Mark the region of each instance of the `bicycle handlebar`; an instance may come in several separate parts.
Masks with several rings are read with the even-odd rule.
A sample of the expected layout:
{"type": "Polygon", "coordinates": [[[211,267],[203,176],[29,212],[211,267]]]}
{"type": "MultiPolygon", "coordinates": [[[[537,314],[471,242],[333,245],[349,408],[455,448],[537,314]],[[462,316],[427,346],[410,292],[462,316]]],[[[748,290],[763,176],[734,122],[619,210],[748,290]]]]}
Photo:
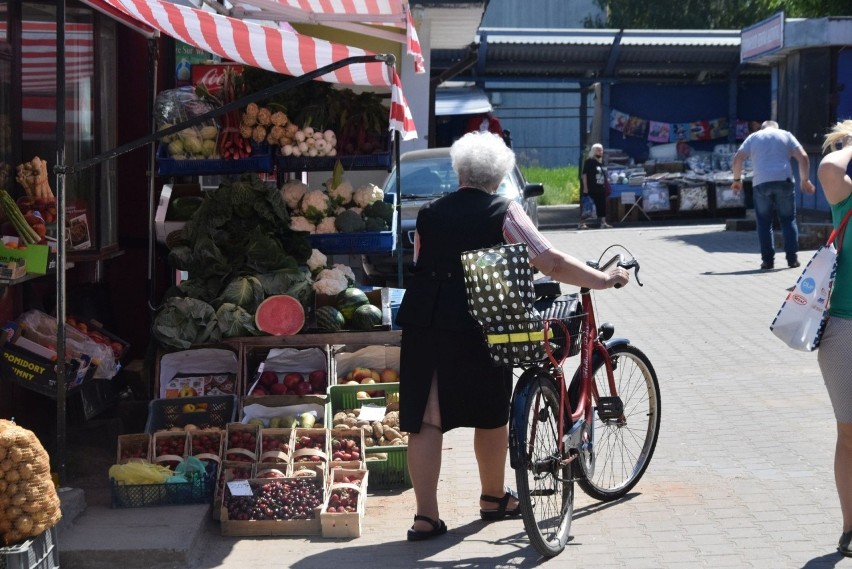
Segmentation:
{"type": "MultiPolygon", "coordinates": [[[[605,263],[601,265],[592,261],[588,262],[589,265],[599,269],[597,270],[605,271],[615,263],[618,266],[627,270],[634,269],[634,276],[636,281],[639,286],[644,286],[642,282],[639,279],[638,275],[640,267],[639,261],[635,257],[631,257],[629,260],[625,261],[622,254],[617,254],[612,257],[605,263]]],[[[614,288],[620,288],[621,284],[616,284],[614,288]]]]}

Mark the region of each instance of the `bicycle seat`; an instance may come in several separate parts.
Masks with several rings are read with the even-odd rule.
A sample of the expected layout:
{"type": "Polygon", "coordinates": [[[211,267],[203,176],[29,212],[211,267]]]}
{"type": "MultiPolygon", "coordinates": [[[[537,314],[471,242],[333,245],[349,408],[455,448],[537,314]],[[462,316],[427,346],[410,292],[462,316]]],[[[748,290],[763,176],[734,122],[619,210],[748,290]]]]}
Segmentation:
{"type": "Polygon", "coordinates": [[[553,298],[562,295],[560,283],[547,276],[534,279],[533,284],[536,300],[542,299],[553,298]]]}

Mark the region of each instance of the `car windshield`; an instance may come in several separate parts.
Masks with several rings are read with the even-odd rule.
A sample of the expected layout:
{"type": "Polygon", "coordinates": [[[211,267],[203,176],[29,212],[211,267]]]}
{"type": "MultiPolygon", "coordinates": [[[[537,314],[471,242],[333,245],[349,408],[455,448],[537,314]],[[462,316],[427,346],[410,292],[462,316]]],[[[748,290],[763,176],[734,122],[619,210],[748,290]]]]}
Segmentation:
{"type": "MultiPolygon", "coordinates": [[[[418,199],[438,197],[456,190],[458,186],[458,179],[451,165],[449,157],[435,157],[402,162],[401,167],[401,194],[403,199],[418,199]]],[[[501,182],[496,194],[512,199],[517,199],[519,195],[517,183],[511,173],[501,182]]],[[[386,189],[387,192],[396,192],[396,179],[395,171],[389,176],[386,189]]]]}

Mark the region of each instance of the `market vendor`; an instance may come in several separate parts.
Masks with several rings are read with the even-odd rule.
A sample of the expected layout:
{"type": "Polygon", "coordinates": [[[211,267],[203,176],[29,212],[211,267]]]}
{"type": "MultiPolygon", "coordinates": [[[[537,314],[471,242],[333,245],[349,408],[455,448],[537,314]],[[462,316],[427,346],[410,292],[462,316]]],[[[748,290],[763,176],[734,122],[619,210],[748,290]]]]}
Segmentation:
{"type": "Polygon", "coordinates": [[[629,282],[629,272],[619,267],[603,273],[556,249],[535,227],[518,202],[494,194],[505,176],[515,166],[515,155],[500,138],[488,132],[471,132],[454,143],[449,154],[460,183],[458,190],[439,198],[420,210],[416,224],[414,257],[416,268],[399,309],[397,322],[402,328],[400,366],[400,427],[409,434],[408,465],[417,501],[414,522],[407,535],[409,542],[429,539],[447,533],[447,525],[440,519],[437,494],[444,432],[459,427],[474,427],[474,448],[481,486],[480,517],[488,521],[517,517],[521,512],[516,494],[504,487],[508,439],[509,406],[512,389],[512,367],[495,367],[476,320],[469,314],[460,254],[502,243],[526,243],[532,263],[540,272],[561,282],[601,290],[629,282]]]}

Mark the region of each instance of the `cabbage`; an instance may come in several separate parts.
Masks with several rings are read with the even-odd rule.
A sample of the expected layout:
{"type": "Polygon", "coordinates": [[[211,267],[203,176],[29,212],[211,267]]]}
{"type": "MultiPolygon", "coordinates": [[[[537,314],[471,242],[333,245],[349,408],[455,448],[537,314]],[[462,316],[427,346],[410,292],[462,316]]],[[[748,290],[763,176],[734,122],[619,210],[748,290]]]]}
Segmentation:
{"type": "Polygon", "coordinates": [[[254,276],[249,275],[237,277],[229,282],[216,301],[217,305],[229,303],[239,306],[253,314],[264,297],[264,293],[262,283],[254,276]]]}
{"type": "Polygon", "coordinates": [[[233,303],[225,302],[217,309],[216,314],[219,332],[223,338],[228,338],[245,336],[258,335],[259,332],[254,324],[254,316],[243,308],[233,303]]]}
{"type": "Polygon", "coordinates": [[[182,350],[189,349],[192,345],[219,341],[221,338],[214,308],[209,304],[203,301],[191,298],[180,298],[174,297],[167,300],[158,312],[153,321],[152,334],[161,345],[182,350]]]}

